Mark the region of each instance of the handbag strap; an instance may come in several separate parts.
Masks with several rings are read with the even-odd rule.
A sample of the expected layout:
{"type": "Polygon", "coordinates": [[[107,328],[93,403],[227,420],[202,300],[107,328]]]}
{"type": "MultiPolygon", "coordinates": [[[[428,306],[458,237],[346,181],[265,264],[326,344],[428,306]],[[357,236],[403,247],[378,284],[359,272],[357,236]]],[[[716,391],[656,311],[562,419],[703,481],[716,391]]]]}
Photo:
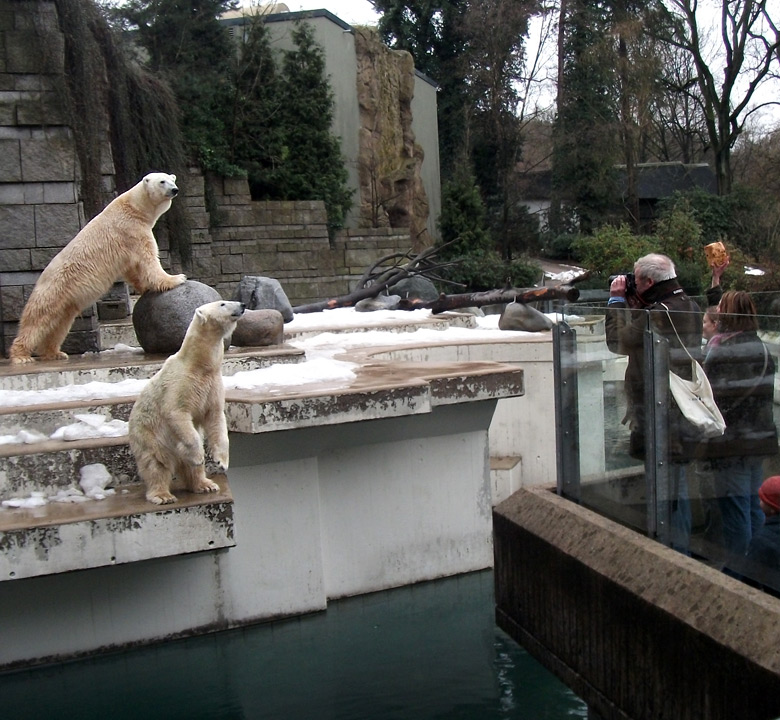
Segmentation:
{"type": "Polygon", "coordinates": [[[664,303],[658,303],[663,307],[666,312],[670,324],[673,329],[676,336],[681,347],[682,347],[693,363],[697,362],[693,356],[691,355],[686,346],[681,339],[673,321],[672,321],[669,309],[664,303]]]}

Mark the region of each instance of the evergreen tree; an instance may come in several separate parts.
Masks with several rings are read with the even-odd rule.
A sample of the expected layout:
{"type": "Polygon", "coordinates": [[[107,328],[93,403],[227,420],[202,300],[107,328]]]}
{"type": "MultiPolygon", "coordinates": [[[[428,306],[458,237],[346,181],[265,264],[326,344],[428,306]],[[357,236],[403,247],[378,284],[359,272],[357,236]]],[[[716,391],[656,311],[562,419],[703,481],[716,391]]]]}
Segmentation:
{"type": "Polygon", "coordinates": [[[494,244],[485,224],[485,209],[480,192],[475,182],[473,173],[467,163],[461,162],[456,167],[453,178],[444,185],[442,195],[442,212],[440,218],[442,246],[438,256],[443,260],[456,260],[457,264],[442,271],[442,277],[451,283],[457,283],[468,290],[479,291],[503,287],[508,280],[519,286],[530,285],[538,275],[538,269],[522,262],[506,263],[494,249],[494,244]]]}
{"type": "MultiPolygon", "coordinates": [[[[585,0],[567,0],[562,4],[560,22],[558,113],[554,126],[553,171],[554,199],[568,201],[578,215],[582,232],[589,232],[596,228],[605,218],[614,194],[614,166],[617,160],[617,119],[615,101],[615,57],[605,39],[611,36],[610,7],[604,2],[585,0]]],[[[551,221],[554,231],[560,231],[553,211],[551,221]]]]}
{"type": "Polygon", "coordinates": [[[246,171],[252,196],[256,198],[274,197],[276,192],[272,185],[275,170],[284,157],[284,130],[281,124],[281,110],[284,98],[267,28],[261,15],[248,19],[243,40],[238,49],[233,77],[233,100],[231,113],[230,162],[246,171]]]}
{"type": "Polygon", "coordinates": [[[302,22],[294,30],[291,36],[297,48],[284,53],[281,81],[281,92],[285,100],[279,109],[279,119],[284,135],[283,155],[270,176],[270,182],[279,197],[290,199],[315,199],[324,201],[328,215],[328,225],[331,233],[344,225],[344,220],[352,205],[351,191],[346,184],[348,178],[338,139],[331,132],[334,104],[333,95],[325,74],[324,50],[315,43],[311,26],[302,22]]]}
{"type": "Polygon", "coordinates": [[[233,175],[239,170],[229,162],[230,152],[229,143],[231,123],[230,113],[232,106],[231,65],[234,47],[225,28],[218,21],[218,16],[235,6],[235,0],[129,0],[112,14],[122,21],[126,29],[133,31],[138,43],[148,52],[150,69],[161,74],[171,86],[179,102],[181,130],[192,154],[205,168],[233,175]]]}

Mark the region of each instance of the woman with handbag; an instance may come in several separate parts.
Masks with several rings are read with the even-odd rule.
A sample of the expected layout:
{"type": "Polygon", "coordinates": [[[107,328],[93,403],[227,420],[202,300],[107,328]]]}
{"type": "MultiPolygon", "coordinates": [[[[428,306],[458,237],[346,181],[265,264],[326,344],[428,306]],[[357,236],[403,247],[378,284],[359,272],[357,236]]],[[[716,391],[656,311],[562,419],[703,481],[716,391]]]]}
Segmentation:
{"type": "Polygon", "coordinates": [[[758,320],[755,305],[749,294],[742,291],[726,291],[718,304],[717,334],[709,341],[703,365],[711,384],[715,400],[726,422],[726,430],[722,436],[710,439],[703,446],[703,456],[710,460],[718,503],[721,512],[724,548],[740,557],[746,553],[753,534],[762,526],[764,519],[759,503],[758,490],[763,480],[763,457],[778,453],[777,433],[773,416],[775,361],[757,334],[758,320]]]}

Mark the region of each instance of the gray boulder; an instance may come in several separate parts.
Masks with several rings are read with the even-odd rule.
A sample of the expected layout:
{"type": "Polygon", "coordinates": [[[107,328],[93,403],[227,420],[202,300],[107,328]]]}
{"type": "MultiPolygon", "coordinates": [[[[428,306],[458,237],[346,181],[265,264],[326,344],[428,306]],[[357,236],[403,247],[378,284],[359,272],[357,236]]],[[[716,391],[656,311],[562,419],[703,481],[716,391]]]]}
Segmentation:
{"type": "Polygon", "coordinates": [[[357,302],[354,309],[358,312],[368,312],[380,310],[393,310],[397,309],[401,298],[397,295],[380,295],[373,298],[366,298],[357,302]]]}
{"type": "Polygon", "coordinates": [[[274,309],[280,312],[285,322],[290,322],[294,316],[291,304],[279,281],[275,279],[261,276],[243,276],[235,293],[233,299],[243,303],[248,310],[267,309],[274,309]]]}
{"type": "Polygon", "coordinates": [[[502,330],[516,330],[532,332],[536,332],[550,330],[553,326],[553,322],[545,315],[534,308],[522,303],[514,302],[506,305],[499,319],[498,327],[502,330]]]}
{"type": "Polygon", "coordinates": [[[432,281],[424,277],[414,276],[402,280],[388,289],[389,293],[397,295],[404,299],[414,300],[417,299],[429,302],[438,299],[439,293],[432,281]]]}
{"type": "Polygon", "coordinates": [[[262,309],[258,310],[246,310],[243,315],[239,318],[231,339],[231,345],[242,347],[252,347],[282,344],[284,335],[284,321],[282,315],[278,310],[270,309],[262,309]]]}
{"type": "MultiPolygon", "coordinates": [[[[223,299],[214,288],[196,281],[188,280],[172,290],[161,292],[145,292],[136,302],[132,316],[133,324],[138,341],[146,353],[172,354],[180,349],[187,329],[197,308],[201,305],[223,299]]],[[[229,347],[229,341],[225,341],[225,348],[229,347]]]]}

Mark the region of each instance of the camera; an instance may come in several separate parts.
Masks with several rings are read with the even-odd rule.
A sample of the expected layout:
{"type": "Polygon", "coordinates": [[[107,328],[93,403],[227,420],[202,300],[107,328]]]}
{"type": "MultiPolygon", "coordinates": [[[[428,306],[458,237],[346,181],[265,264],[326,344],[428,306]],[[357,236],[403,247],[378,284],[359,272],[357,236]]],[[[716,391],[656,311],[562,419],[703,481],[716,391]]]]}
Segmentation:
{"type": "Polygon", "coordinates": [[[636,294],[636,284],[635,277],[634,273],[629,272],[627,273],[620,273],[613,275],[609,277],[609,285],[611,286],[612,282],[617,278],[621,276],[625,276],[626,280],[626,287],[625,292],[627,297],[631,296],[636,294]]]}

